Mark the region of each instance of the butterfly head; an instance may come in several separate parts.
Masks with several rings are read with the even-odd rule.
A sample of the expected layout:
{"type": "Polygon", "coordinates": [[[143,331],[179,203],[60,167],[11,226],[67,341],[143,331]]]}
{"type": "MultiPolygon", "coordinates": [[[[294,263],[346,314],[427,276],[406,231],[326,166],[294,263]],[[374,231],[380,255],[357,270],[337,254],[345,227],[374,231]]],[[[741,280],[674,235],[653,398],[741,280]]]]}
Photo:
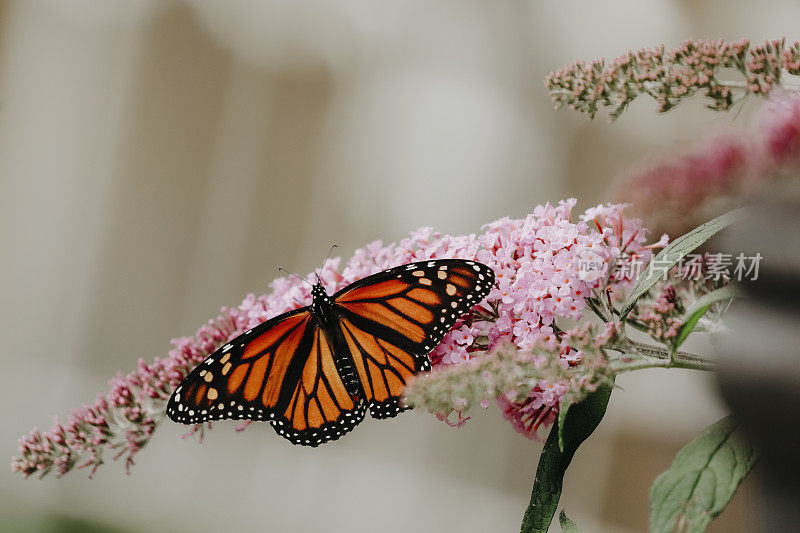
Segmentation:
{"type": "Polygon", "coordinates": [[[323,286],[321,281],[318,281],[312,288],[313,307],[316,312],[321,306],[329,306],[332,304],[332,300],[323,286]]]}
{"type": "Polygon", "coordinates": [[[321,282],[321,281],[313,286],[312,291],[312,296],[315,301],[319,300],[323,301],[327,300],[330,303],[330,298],[321,282]]]}
{"type": "Polygon", "coordinates": [[[312,287],[312,297],[313,299],[311,307],[312,313],[321,325],[326,325],[331,322],[333,311],[333,301],[326,291],[324,287],[320,281],[312,287]]]}

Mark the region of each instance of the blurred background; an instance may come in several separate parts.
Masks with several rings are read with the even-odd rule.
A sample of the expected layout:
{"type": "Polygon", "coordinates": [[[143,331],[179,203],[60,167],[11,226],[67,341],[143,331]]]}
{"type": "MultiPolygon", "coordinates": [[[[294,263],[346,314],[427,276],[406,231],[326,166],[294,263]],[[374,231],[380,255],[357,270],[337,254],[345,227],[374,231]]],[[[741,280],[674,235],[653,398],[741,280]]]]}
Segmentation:
{"type": "MultiPolygon", "coordinates": [[[[615,124],[553,109],[541,82],[548,72],[573,60],[616,56],[630,49],[697,38],[796,39],[800,6],[787,0],[755,5],[742,1],[523,1],[279,2],[263,0],[0,0],[0,290],[4,310],[0,325],[2,457],[16,455],[18,437],[93,398],[116,372],[134,370],[137,359],[166,355],[171,338],[191,334],[224,305],[237,305],[247,292],[264,293],[280,265],[303,274],[319,266],[331,243],[339,243],[343,258],[373,239],[393,241],[426,224],[446,233],[468,233],[501,216],[523,217],[537,204],[576,196],[581,210],[609,199],[609,185],[633,164],[716,129],[745,128],[759,101],[749,102],[734,124],[732,114],[713,114],[696,101],[658,117],[651,101],[640,100],[615,124]]],[[[203,445],[179,438],[186,429],[167,422],[137,459],[131,477],[118,462],[104,465],[93,481],[77,470],[62,479],[26,480],[6,468],[0,476],[0,529],[12,531],[515,531],[527,503],[541,446],[517,434],[492,406],[458,431],[419,411],[391,422],[367,421],[345,439],[317,449],[295,448],[263,426],[235,434],[235,423],[217,423],[203,445]]],[[[683,444],[726,413],[709,374],[651,370],[622,376],[603,425],[579,452],[567,477],[562,505],[585,531],[629,532],[646,528],[648,486],[683,444]]],[[[748,531],[753,512],[747,483],[711,531],[748,531]]],[[[688,349],[709,350],[702,338],[688,349]]]]}

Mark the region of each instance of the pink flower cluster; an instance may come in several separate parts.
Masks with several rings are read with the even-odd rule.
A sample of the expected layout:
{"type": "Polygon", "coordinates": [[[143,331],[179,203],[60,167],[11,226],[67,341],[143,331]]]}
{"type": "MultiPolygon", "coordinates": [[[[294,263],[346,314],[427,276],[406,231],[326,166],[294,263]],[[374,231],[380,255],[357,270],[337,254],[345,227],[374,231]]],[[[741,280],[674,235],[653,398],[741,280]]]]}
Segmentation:
{"type": "MultiPolygon", "coordinates": [[[[501,342],[511,342],[522,350],[537,345],[560,346],[558,320],[579,320],[593,291],[614,291],[630,280],[613,280],[609,273],[614,264],[635,257],[646,263],[654,246],[663,246],[665,239],[654,245],[646,245],[647,233],[639,220],[623,217],[623,205],[597,206],[574,221],[572,211],[576,203],[574,199],[538,207],[524,219],[503,218],[484,227],[484,233],[458,236],[443,235],[422,227],[405,240],[385,246],[378,240],[359,250],[340,269],[341,259],[330,259],[319,274],[329,294],[370,274],[401,264],[435,258],[477,259],[495,270],[498,284],[481,304],[472,309],[431,354],[433,365],[453,365],[466,361],[501,342]]],[[[176,339],[168,357],[149,364],[140,361],[138,371],[111,380],[111,391],[91,405],[74,412],[65,426],[57,424],[45,435],[35,430],[20,440],[20,457],[14,458],[12,469],[27,475],[55,470],[60,476],[78,464],[97,467],[102,461],[102,452],[109,448],[117,450],[117,456],[127,455],[126,464],[132,464],[132,457],[146,443],[163,417],[166,399],[184,376],[220,345],[269,318],[310,303],[310,287],[297,278],[279,278],[271,283],[272,292],[261,296],[248,295],[237,309],[223,309],[221,316],[200,328],[195,336],[176,339]]],[[[506,412],[515,409],[549,421],[553,407],[563,392],[559,386],[542,383],[532,391],[529,403],[503,405],[506,412]]],[[[567,348],[561,351],[565,364],[577,364],[581,355],[567,348]]]]}
{"type": "Polygon", "coordinates": [[[564,382],[556,383],[550,383],[541,379],[539,384],[533,389],[528,397],[520,402],[510,399],[505,395],[497,396],[497,402],[505,419],[510,422],[516,431],[534,440],[538,440],[540,428],[546,428],[552,425],[557,416],[559,402],[568,389],[568,384],[564,382]]]}
{"type": "MultiPolygon", "coordinates": [[[[474,314],[470,315],[447,336],[431,355],[432,363],[451,364],[469,360],[473,352],[482,352],[502,341],[509,340],[522,350],[545,344],[553,348],[559,344],[555,328],[556,319],[579,320],[583,315],[587,298],[604,284],[611,265],[619,259],[630,261],[635,258],[644,263],[649,260],[652,248],[666,245],[666,236],[658,243],[646,246],[647,234],[638,219],[627,219],[622,216],[623,205],[600,206],[590,209],[576,221],[571,220],[575,200],[571,199],[556,206],[539,206],[524,219],[504,218],[483,227],[486,232],[476,238],[480,246],[474,258],[494,269],[496,276],[496,285],[482,305],[491,307],[494,318],[491,323],[474,320],[474,314]],[[488,342],[475,344],[475,339],[483,334],[488,342]]],[[[628,280],[619,280],[614,286],[618,288],[628,280]]]]}
{"type": "Polygon", "coordinates": [[[728,110],[737,100],[736,95],[758,94],[766,95],[780,82],[784,72],[800,75],[800,43],[795,42],[788,46],[783,38],[752,47],[747,39],[734,42],[706,40],[687,40],[678,48],[665,53],[665,46],[628,52],[606,64],[604,58],[587,63],[579,60],[546,76],[545,85],[558,107],[567,106],[593,117],[601,106],[610,108],[610,117],[615,120],[639,95],[647,94],[656,100],[659,112],[665,112],[702,90],[710,101],[709,107],[716,110],[728,110]],[[719,69],[735,69],[743,76],[744,81],[725,81],[718,78],[719,69]]]}
{"type": "Polygon", "coordinates": [[[637,309],[632,318],[647,327],[648,332],[652,337],[665,342],[669,342],[677,336],[683,324],[679,306],[681,305],[674,285],[667,284],[654,293],[654,297],[647,306],[643,305],[641,310],[637,309]]]}
{"type": "Polygon", "coordinates": [[[613,371],[603,350],[618,340],[618,326],[613,322],[601,325],[589,321],[559,333],[559,343],[555,349],[545,340],[530,349],[522,349],[507,340],[498,344],[487,353],[461,364],[442,365],[434,372],[417,376],[406,386],[405,399],[410,405],[428,408],[452,426],[461,426],[469,419],[462,414],[478,405],[488,408],[493,399],[497,402],[503,415],[517,431],[529,438],[538,440],[540,431],[553,423],[564,403],[571,404],[579,401],[592,392],[601,384],[610,384],[613,371]],[[451,422],[446,418],[455,411],[459,419],[451,422]]]}
{"type": "Polygon", "coordinates": [[[646,218],[648,226],[653,230],[679,236],[703,222],[733,208],[749,197],[781,179],[795,179],[800,165],[800,93],[774,93],[767,102],[761,116],[759,130],[749,136],[725,134],[715,136],[682,152],[672,153],[662,159],[642,165],[618,183],[614,196],[619,201],[629,202],[634,208],[633,212],[646,218]]]}
{"type": "Polygon", "coordinates": [[[586,394],[595,390],[597,385],[605,376],[605,358],[598,348],[603,346],[616,335],[616,324],[611,322],[599,329],[588,322],[562,333],[557,349],[559,366],[568,374],[558,379],[540,379],[522,401],[516,400],[512,394],[504,394],[497,396],[497,402],[505,419],[520,433],[533,440],[540,440],[539,430],[553,425],[558,415],[560,403],[568,396],[571,404],[581,399],[586,394]],[[569,372],[576,367],[580,367],[581,372],[569,372]]]}

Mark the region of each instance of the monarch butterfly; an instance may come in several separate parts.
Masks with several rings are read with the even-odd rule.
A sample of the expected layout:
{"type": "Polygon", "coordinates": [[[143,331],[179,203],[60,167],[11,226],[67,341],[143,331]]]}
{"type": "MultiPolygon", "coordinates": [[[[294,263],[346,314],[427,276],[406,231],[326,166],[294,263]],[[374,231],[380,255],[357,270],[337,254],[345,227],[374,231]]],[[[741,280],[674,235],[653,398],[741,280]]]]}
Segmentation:
{"type": "Polygon", "coordinates": [[[482,263],[458,259],[443,259],[412,263],[389,269],[356,281],[330,297],[319,280],[312,290],[312,304],[280,315],[264,322],[225,344],[189,373],[172,394],[167,405],[167,415],[175,422],[190,424],[222,419],[268,421],[278,434],[295,444],[314,446],[340,437],[360,423],[368,409],[372,417],[381,419],[395,416],[405,408],[399,401],[408,378],[418,372],[431,369],[428,354],[462,315],[485,298],[494,283],[494,272],[482,263]]]}

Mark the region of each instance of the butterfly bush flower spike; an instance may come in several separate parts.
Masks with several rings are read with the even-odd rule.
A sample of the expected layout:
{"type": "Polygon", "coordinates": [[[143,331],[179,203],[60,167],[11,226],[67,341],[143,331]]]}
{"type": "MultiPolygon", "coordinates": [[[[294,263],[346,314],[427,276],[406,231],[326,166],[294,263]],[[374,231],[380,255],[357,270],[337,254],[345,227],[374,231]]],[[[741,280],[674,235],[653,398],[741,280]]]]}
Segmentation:
{"type": "Polygon", "coordinates": [[[696,94],[703,94],[708,101],[708,107],[715,110],[727,110],[746,95],[768,95],[787,74],[800,75],[800,43],[787,44],[784,38],[752,46],[748,40],[729,42],[722,40],[687,40],[679,47],[666,52],[664,45],[656,48],[631,51],[608,62],[602,59],[589,62],[578,61],[550,73],[544,82],[557,108],[566,106],[594,117],[601,107],[609,108],[610,117],[615,120],[639,96],[648,95],[655,99],[658,112],[666,112],[696,94]],[[738,71],[742,79],[727,80],[722,77],[721,69],[738,71]]]}
{"type": "Polygon", "coordinates": [[[20,439],[19,456],[12,459],[12,470],[28,476],[35,474],[43,476],[53,471],[59,477],[76,467],[80,468],[91,467],[91,475],[104,461],[105,453],[110,453],[114,459],[125,458],[126,471],[133,465],[133,458],[149,440],[164,415],[164,405],[172,390],[188,372],[243,326],[245,317],[238,309],[223,308],[220,316],[201,327],[194,337],[177,338],[172,341],[173,347],[167,358],[157,358],[149,364],[140,359],[137,370],[124,376],[120,374],[109,382],[110,392],[99,395],[95,402],[72,412],[66,423],[60,424],[57,420],[50,430],[43,433],[36,429],[20,439]]]}
{"type": "MultiPolygon", "coordinates": [[[[485,407],[497,397],[505,416],[516,428],[530,437],[553,422],[561,400],[578,398],[606,379],[604,348],[589,338],[609,340],[607,330],[574,330],[566,327],[584,316],[589,300],[621,298],[636,276],[622,275],[634,263],[647,263],[656,247],[665,245],[666,239],[650,244],[640,220],[623,216],[624,205],[600,205],[578,216],[573,211],[576,201],[572,199],[552,205],[537,206],[529,216],[519,219],[503,218],[484,226],[480,234],[447,236],[423,227],[401,241],[385,245],[380,240],[366,245],[345,262],[333,257],[319,273],[329,295],[364,277],[400,265],[423,260],[455,258],[479,261],[493,269],[497,281],[487,297],[463,316],[429,356],[435,370],[428,376],[415,380],[407,390],[412,403],[427,407],[456,426],[468,419],[462,414],[475,404],[485,407]],[[456,423],[447,417],[456,412],[456,423]]],[[[20,455],[13,460],[12,469],[25,475],[55,473],[60,476],[77,466],[92,466],[92,473],[104,460],[104,451],[125,459],[127,468],[133,464],[132,457],[145,446],[164,416],[168,396],[190,371],[222,345],[268,319],[311,303],[311,288],[296,278],[279,278],[271,283],[271,292],[260,296],[248,295],[238,307],[224,310],[217,318],[202,326],[194,336],[175,339],[168,357],[140,364],[135,372],[111,380],[109,393],[99,395],[95,403],[73,412],[65,424],[56,423],[47,433],[34,430],[20,440],[20,455]]]]}

